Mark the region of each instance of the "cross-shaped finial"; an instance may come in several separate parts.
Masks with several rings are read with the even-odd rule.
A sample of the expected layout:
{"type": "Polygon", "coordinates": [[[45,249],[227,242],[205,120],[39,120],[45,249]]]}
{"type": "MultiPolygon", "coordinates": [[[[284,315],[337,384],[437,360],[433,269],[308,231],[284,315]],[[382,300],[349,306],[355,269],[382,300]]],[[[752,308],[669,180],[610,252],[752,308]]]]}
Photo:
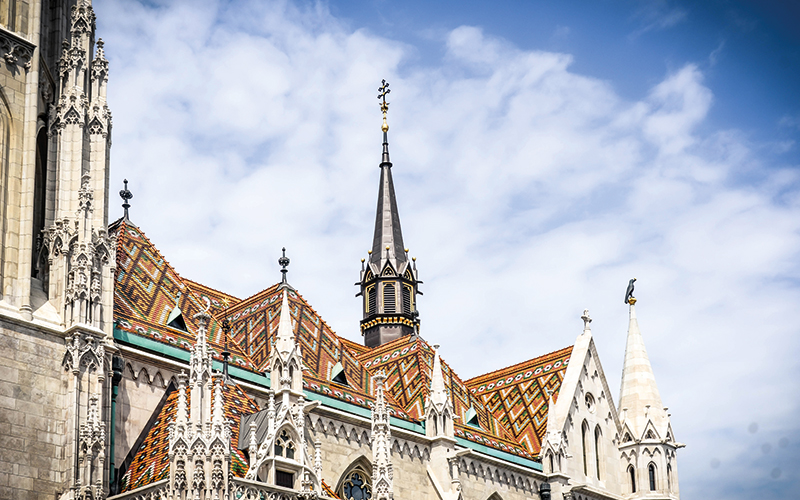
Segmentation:
{"type": "Polygon", "coordinates": [[[378,89],[378,99],[381,99],[382,101],[380,105],[383,113],[386,114],[389,105],[386,101],[386,95],[390,93],[389,84],[384,78],[382,84],[378,89]]]}
{"type": "Polygon", "coordinates": [[[127,202],[133,198],[133,194],[128,190],[128,181],[126,178],[124,181],[124,189],[119,192],[120,197],[124,200],[122,206],[124,210],[124,216],[123,214],[124,219],[128,220],[128,210],[131,205],[127,202]]]}
{"type": "Polygon", "coordinates": [[[286,255],[286,250],[284,246],[282,249],[282,256],[278,260],[279,265],[283,268],[281,269],[282,277],[282,283],[285,284],[287,283],[287,274],[288,270],[287,267],[290,263],[290,259],[286,255]]]}

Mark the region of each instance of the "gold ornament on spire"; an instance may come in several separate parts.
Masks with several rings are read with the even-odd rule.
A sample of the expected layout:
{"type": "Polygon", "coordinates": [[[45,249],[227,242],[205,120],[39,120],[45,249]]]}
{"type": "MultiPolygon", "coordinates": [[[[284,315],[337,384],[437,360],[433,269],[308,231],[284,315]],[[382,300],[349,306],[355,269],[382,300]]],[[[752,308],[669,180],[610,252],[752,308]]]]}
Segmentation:
{"type": "Polygon", "coordinates": [[[379,93],[377,97],[381,100],[380,107],[383,114],[383,121],[381,129],[384,133],[388,132],[389,128],[387,121],[387,113],[389,104],[386,100],[386,95],[390,93],[389,84],[384,78],[381,86],[378,90],[379,93]]]}

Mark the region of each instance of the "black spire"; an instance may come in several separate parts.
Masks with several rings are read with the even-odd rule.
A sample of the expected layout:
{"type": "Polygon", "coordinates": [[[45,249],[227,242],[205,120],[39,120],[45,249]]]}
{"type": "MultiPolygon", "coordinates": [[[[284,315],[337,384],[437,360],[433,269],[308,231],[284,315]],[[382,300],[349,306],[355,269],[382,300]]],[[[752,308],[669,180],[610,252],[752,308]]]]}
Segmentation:
{"type": "Polygon", "coordinates": [[[388,83],[383,79],[378,96],[383,117],[381,129],[383,133],[383,148],[380,166],[380,181],[373,243],[366,266],[362,258],[359,296],[363,297],[363,309],[364,317],[360,324],[366,347],[373,347],[384,344],[402,336],[418,334],[419,319],[416,310],[416,297],[419,292],[416,268],[408,260],[408,250],[404,248],[399,215],[391,171],[392,164],[389,157],[387,112],[389,104],[385,98],[390,91],[388,83]]]}
{"type": "Polygon", "coordinates": [[[389,104],[386,100],[386,96],[390,93],[389,84],[383,79],[379,90],[378,98],[382,101],[380,105],[383,116],[383,123],[381,128],[383,132],[383,151],[380,165],[381,173],[375,228],[370,262],[377,264],[382,269],[386,262],[390,262],[397,272],[401,264],[407,261],[404,249],[402,234],[396,200],[391,171],[392,164],[390,160],[388,146],[388,132],[387,113],[389,104]]]}

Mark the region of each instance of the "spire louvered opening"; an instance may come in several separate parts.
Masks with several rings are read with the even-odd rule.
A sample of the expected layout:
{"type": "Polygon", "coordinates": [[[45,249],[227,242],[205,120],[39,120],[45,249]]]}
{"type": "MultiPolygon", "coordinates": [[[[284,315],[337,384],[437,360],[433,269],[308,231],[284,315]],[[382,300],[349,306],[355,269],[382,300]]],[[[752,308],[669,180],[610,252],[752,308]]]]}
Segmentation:
{"type": "Polygon", "coordinates": [[[377,290],[375,286],[373,286],[367,289],[367,302],[366,313],[373,313],[377,312],[377,290]]]}
{"type": "Polygon", "coordinates": [[[396,289],[394,283],[383,283],[383,312],[387,314],[396,313],[396,289]]]}
{"type": "Polygon", "coordinates": [[[412,295],[411,291],[411,287],[403,284],[402,295],[402,301],[403,313],[410,314],[412,309],[411,297],[412,295]]]}

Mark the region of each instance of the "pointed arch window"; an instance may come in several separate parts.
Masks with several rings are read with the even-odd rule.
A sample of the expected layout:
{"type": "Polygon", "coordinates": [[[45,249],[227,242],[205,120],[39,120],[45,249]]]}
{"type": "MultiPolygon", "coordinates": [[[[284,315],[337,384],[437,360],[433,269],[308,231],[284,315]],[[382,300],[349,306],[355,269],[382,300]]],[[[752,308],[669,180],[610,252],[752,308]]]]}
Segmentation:
{"type": "Polygon", "coordinates": [[[636,479],[635,470],[634,468],[631,464],[628,468],[628,472],[629,476],[631,493],[636,493],[636,479]]]}
{"type": "Polygon", "coordinates": [[[295,451],[296,449],[294,444],[286,430],[283,430],[275,442],[274,448],[275,456],[280,456],[284,457],[288,459],[294,459],[295,451]]]}
{"type": "Polygon", "coordinates": [[[342,499],[349,500],[366,500],[372,498],[372,486],[369,474],[359,465],[347,472],[339,489],[338,494],[342,499]]]}
{"type": "Polygon", "coordinates": [[[650,463],[648,466],[648,471],[649,483],[650,491],[656,491],[656,468],[654,463],[650,463]]]}
{"type": "Polygon", "coordinates": [[[599,425],[596,425],[594,433],[594,445],[596,468],[596,476],[599,481],[601,478],[601,431],[599,425]]]}
{"type": "Polygon", "coordinates": [[[383,312],[387,314],[396,313],[396,288],[394,283],[383,283],[383,312]]]}
{"type": "Polygon", "coordinates": [[[582,454],[583,468],[584,474],[588,476],[588,449],[589,447],[588,442],[589,426],[585,420],[582,425],[582,454]]]}

